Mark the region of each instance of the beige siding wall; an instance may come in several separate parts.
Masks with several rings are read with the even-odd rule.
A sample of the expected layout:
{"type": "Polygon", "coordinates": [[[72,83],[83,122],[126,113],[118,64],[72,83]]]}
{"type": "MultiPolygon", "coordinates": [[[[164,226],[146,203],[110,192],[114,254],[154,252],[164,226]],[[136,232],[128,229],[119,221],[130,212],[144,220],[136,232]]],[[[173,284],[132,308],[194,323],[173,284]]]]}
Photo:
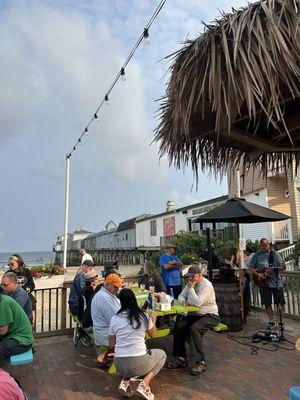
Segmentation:
{"type": "Polygon", "coordinates": [[[291,215],[290,198],[285,196],[285,192],[288,191],[288,184],[287,179],[285,175],[279,175],[275,176],[267,178],[267,189],[268,207],[276,211],[280,212],[284,214],[291,215]]]}
{"type": "MultiPolygon", "coordinates": [[[[243,170],[240,168],[240,181],[241,197],[246,196],[259,190],[265,188],[267,189],[267,206],[275,210],[291,216],[292,229],[293,239],[296,240],[300,237],[300,209],[299,194],[295,185],[295,173],[291,171],[290,172],[287,177],[283,174],[266,178],[261,174],[259,168],[254,169],[252,166],[243,177],[243,170]],[[284,196],[287,190],[289,193],[289,197],[284,196]]],[[[229,164],[227,177],[228,183],[228,192],[229,198],[236,196],[237,192],[237,170],[233,168],[229,164]]]]}
{"type": "Polygon", "coordinates": [[[296,188],[295,181],[295,173],[290,173],[288,179],[288,188],[290,195],[289,199],[290,201],[290,214],[292,218],[292,225],[293,239],[297,241],[300,235],[300,218],[299,197],[299,193],[296,188]]]}
{"type": "MultiPolygon", "coordinates": [[[[242,168],[240,171],[240,182],[241,196],[249,194],[266,187],[266,178],[263,177],[259,169],[251,167],[247,172],[246,170],[244,175],[242,168]]],[[[236,196],[237,190],[237,170],[232,168],[233,167],[229,165],[227,177],[228,181],[228,192],[229,198],[236,196]]]]}

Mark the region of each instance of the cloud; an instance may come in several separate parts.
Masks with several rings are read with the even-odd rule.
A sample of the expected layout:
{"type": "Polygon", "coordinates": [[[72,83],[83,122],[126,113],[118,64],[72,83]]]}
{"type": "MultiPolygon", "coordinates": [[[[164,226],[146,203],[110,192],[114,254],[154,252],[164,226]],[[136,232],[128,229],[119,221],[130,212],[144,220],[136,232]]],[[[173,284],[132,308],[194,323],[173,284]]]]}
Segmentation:
{"type": "MultiPolygon", "coordinates": [[[[0,34],[4,39],[0,45],[0,51],[3,55],[0,72],[6,78],[2,83],[0,98],[1,135],[3,140],[8,140],[21,135],[29,141],[34,140],[42,146],[43,159],[35,164],[35,171],[56,178],[61,172],[64,156],[73,146],[119,69],[126,56],[117,38],[112,35],[108,22],[101,20],[93,23],[77,10],[53,8],[49,5],[33,1],[29,11],[26,3],[12,2],[13,6],[2,16],[0,34]]],[[[152,132],[146,107],[145,92],[145,79],[139,65],[134,59],[126,71],[126,83],[119,82],[110,96],[110,106],[101,110],[99,115],[100,123],[92,125],[89,136],[85,140],[90,147],[89,156],[93,161],[94,170],[100,169],[112,178],[124,180],[129,182],[145,177],[152,180],[163,179],[168,169],[158,168],[157,146],[150,146],[152,132]]],[[[80,167],[76,170],[84,175],[89,168],[85,159],[79,150],[73,157],[78,159],[80,167]]]]}

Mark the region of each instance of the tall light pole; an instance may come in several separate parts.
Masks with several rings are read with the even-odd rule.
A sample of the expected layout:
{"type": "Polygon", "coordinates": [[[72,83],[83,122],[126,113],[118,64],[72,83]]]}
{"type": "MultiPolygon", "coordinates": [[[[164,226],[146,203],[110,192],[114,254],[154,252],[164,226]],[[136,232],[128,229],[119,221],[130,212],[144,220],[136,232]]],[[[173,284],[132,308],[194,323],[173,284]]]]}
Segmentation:
{"type": "Polygon", "coordinates": [[[68,235],[68,227],[69,207],[69,192],[70,172],[70,162],[71,154],[67,154],[66,159],[66,172],[65,193],[65,215],[64,234],[63,255],[63,267],[66,272],[67,268],[67,255],[68,235]]]}

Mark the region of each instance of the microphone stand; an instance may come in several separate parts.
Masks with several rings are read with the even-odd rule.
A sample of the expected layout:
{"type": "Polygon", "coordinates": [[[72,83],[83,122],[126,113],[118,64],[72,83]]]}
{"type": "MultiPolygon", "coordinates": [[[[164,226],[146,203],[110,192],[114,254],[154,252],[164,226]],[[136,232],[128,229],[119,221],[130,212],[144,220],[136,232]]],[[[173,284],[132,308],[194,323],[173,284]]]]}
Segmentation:
{"type": "Polygon", "coordinates": [[[279,297],[279,268],[278,266],[274,268],[274,270],[276,278],[276,287],[278,294],[278,311],[279,319],[280,331],[280,335],[279,339],[283,341],[285,340],[285,338],[283,332],[283,327],[282,310],[282,306],[279,297]]]}

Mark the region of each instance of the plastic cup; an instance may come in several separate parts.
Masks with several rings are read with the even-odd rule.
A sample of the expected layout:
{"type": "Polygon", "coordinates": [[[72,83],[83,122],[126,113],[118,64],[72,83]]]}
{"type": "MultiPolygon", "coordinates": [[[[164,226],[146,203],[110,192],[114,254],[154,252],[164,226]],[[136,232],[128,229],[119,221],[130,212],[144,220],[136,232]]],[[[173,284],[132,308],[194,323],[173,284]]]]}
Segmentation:
{"type": "Polygon", "coordinates": [[[140,284],[140,288],[142,292],[145,291],[145,284],[140,284]]]}
{"type": "Polygon", "coordinates": [[[154,294],[155,290],[155,287],[153,286],[149,286],[149,290],[151,294],[154,294]]]}

